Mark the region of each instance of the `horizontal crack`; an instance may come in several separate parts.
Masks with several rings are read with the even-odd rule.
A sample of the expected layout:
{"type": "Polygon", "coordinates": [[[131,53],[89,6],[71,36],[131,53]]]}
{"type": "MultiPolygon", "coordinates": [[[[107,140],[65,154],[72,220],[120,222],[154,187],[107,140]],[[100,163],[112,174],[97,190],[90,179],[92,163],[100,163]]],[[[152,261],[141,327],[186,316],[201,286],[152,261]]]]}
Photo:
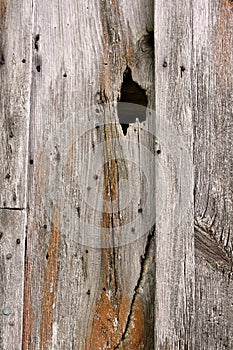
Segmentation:
{"type": "Polygon", "coordinates": [[[26,209],[24,208],[18,208],[4,207],[0,207],[0,210],[7,210],[18,211],[22,211],[26,209]]]}

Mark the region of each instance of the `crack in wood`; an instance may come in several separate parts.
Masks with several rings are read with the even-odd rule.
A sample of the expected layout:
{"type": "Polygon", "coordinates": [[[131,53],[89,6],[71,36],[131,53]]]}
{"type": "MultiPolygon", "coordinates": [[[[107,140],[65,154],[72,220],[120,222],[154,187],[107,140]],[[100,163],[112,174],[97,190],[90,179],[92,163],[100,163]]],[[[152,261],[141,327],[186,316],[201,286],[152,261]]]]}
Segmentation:
{"type": "Polygon", "coordinates": [[[147,272],[147,265],[149,264],[150,260],[151,253],[152,247],[152,243],[154,242],[155,230],[155,225],[154,225],[151,230],[147,237],[147,241],[144,254],[141,258],[141,265],[139,277],[135,287],[127,319],[125,328],[122,334],[121,339],[118,344],[114,347],[114,350],[118,350],[122,344],[126,339],[128,335],[132,321],[136,300],[139,293],[139,290],[143,280],[147,272]]]}
{"type": "Polygon", "coordinates": [[[19,208],[5,207],[0,207],[0,210],[5,210],[18,211],[22,211],[27,209],[25,208],[19,208]]]}

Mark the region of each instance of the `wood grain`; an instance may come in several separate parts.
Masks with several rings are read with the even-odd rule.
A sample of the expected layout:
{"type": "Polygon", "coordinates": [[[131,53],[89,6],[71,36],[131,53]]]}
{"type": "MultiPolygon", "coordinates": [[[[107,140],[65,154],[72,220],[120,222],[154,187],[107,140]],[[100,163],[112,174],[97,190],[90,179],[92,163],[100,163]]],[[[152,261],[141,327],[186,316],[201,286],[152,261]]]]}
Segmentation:
{"type": "Polygon", "coordinates": [[[231,349],[233,336],[232,272],[233,182],[232,148],[233,4],[231,0],[197,1],[108,0],[90,1],[2,0],[0,4],[0,136],[1,140],[0,195],[0,349],[27,350],[105,350],[158,350],[231,349]],[[135,109],[130,105],[119,107],[118,101],[141,104],[135,109]],[[147,106],[146,119],[141,114],[141,107],[147,106]],[[119,119],[119,111],[124,111],[126,118],[119,119]],[[121,86],[128,71],[128,80],[121,86]],[[123,134],[123,124],[128,125],[123,134]]]}
{"type": "Polygon", "coordinates": [[[155,93],[156,115],[156,135],[158,139],[159,156],[161,167],[157,168],[156,176],[157,192],[157,211],[160,215],[156,222],[156,294],[155,349],[195,349],[194,308],[195,287],[194,262],[193,189],[194,184],[193,175],[192,150],[193,137],[192,116],[192,25],[192,1],[178,1],[155,1],[155,93]],[[164,200],[163,209],[161,212],[160,207],[164,200]],[[164,176],[164,181],[157,180],[164,176]]]}
{"type": "Polygon", "coordinates": [[[24,272],[25,233],[25,212],[21,211],[4,210],[0,210],[0,291],[1,289],[0,298],[0,348],[4,350],[9,349],[20,350],[22,341],[23,309],[24,272]]]}
{"type": "Polygon", "coordinates": [[[0,74],[1,78],[0,93],[0,135],[2,146],[0,149],[0,158],[2,161],[0,169],[0,175],[1,179],[0,186],[0,207],[13,208],[26,208],[26,200],[25,196],[26,192],[27,164],[28,133],[29,127],[29,110],[31,70],[31,18],[32,14],[31,3],[29,0],[20,1],[0,1],[0,74]]]}
{"type": "Polygon", "coordinates": [[[232,292],[233,281],[232,280],[232,274],[225,268],[216,269],[216,266],[211,265],[204,259],[198,256],[196,259],[196,347],[204,350],[211,349],[215,350],[226,349],[231,349],[233,345],[233,329],[231,321],[233,315],[232,292]]]}
{"type": "Polygon", "coordinates": [[[32,71],[31,118],[30,127],[29,157],[34,163],[29,168],[29,200],[26,284],[24,324],[23,349],[105,349],[152,349],[154,345],[154,233],[153,224],[145,228],[143,224],[144,204],[154,212],[154,163],[149,161],[150,157],[154,158],[153,115],[148,113],[147,121],[142,125],[137,121],[129,127],[127,136],[124,136],[117,116],[117,103],[125,70],[130,66],[133,79],[146,91],[150,108],[154,107],[154,75],[153,46],[148,38],[148,32],[153,31],[153,1],[111,1],[54,1],[50,3],[43,1],[34,1],[34,41],[32,71]],[[132,183],[133,197],[128,207],[119,214],[121,201],[130,189],[120,190],[119,180],[132,183]],[[146,146],[148,155],[144,157],[146,146]],[[145,168],[148,178],[143,174],[145,168]]]}
{"type": "Polygon", "coordinates": [[[231,320],[232,316],[231,294],[232,288],[232,230],[233,210],[232,181],[233,167],[232,160],[233,156],[232,149],[233,142],[232,105],[232,74],[233,68],[232,59],[233,31],[233,9],[231,1],[221,0],[208,4],[198,0],[194,5],[194,49],[193,56],[195,69],[194,76],[196,87],[193,91],[194,101],[194,136],[195,188],[196,258],[196,347],[203,349],[232,349],[232,335],[233,329],[231,320]]]}
{"type": "Polygon", "coordinates": [[[223,0],[214,2],[211,7],[206,6],[201,2],[196,5],[196,25],[194,33],[195,50],[194,54],[196,89],[194,95],[194,114],[195,136],[194,148],[195,164],[195,219],[198,225],[214,237],[231,255],[232,251],[232,222],[233,218],[232,185],[233,174],[232,155],[233,134],[232,121],[232,72],[233,68],[231,47],[233,43],[233,19],[231,2],[223,0]]]}

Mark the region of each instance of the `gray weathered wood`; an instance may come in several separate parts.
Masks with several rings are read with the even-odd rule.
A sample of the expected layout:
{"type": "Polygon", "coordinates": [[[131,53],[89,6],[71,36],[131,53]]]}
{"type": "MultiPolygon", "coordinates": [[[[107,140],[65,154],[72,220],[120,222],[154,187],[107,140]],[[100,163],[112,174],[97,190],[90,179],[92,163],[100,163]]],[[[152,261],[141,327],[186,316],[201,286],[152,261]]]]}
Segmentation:
{"type": "Polygon", "coordinates": [[[155,333],[156,341],[154,349],[195,349],[194,308],[195,280],[194,275],[194,248],[193,205],[193,175],[192,152],[193,133],[192,120],[192,26],[192,1],[168,1],[155,1],[155,93],[156,115],[156,132],[161,152],[159,156],[161,166],[157,168],[157,188],[160,193],[157,197],[157,211],[160,215],[157,220],[156,239],[156,292],[155,333]],[[164,181],[158,181],[159,176],[163,171],[164,181]],[[165,201],[162,212],[159,212],[162,201],[165,201]]]}
{"type": "MultiPolygon", "coordinates": [[[[0,349],[29,350],[91,349],[134,350],[197,349],[210,350],[231,349],[233,336],[232,271],[232,87],[233,4],[230,0],[198,1],[106,0],[73,1],[9,1],[0,2],[0,134],[1,139],[0,196],[0,349]],[[132,70],[132,78],[146,92],[148,103],[146,122],[132,122],[125,137],[116,112],[124,74],[132,70]]],[[[128,83],[129,101],[134,102],[135,89],[128,83]]],[[[126,110],[131,112],[132,104],[126,110]]]]}
{"type": "Polygon", "coordinates": [[[28,157],[27,157],[30,101],[31,59],[31,27],[32,13],[31,2],[27,0],[19,1],[8,1],[2,0],[0,4],[0,127],[0,137],[1,141],[0,154],[0,268],[0,348],[4,350],[11,349],[17,350],[21,349],[22,338],[23,312],[24,267],[26,211],[21,209],[26,208],[27,173],[28,157]]]}
{"type": "Polygon", "coordinates": [[[233,307],[232,298],[233,284],[232,277],[229,276],[230,271],[226,269],[220,269],[215,265],[209,264],[205,259],[200,258],[197,253],[196,262],[196,347],[204,350],[211,349],[215,350],[226,349],[232,349],[233,345],[233,329],[231,321],[233,317],[233,307]]]}
{"type": "Polygon", "coordinates": [[[0,210],[0,326],[0,349],[4,350],[9,349],[20,350],[22,342],[23,308],[24,266],[25,238],[25,212],[21,211],[4,210],[0,210]]]}
{"type": "Polygon", "coordinates": [[[0,137],[1,141],[0,158],[2,161],[0,169],[0,207],[17,208],[25,208],[26,181],[27,173],[27,160],[28,135],[29,117],[30,81],[31,73],[30,69],[31,63],[31,24],[32,16],[31,1],[27,0],[19,1],[6,1],[4,0],[0,2],[0,77],[1,81],[0,88],[0,137]]]}
{"type": "Polygon", "coordinates": [[[233,44],[233,22],[232,1],[216,1],[210,3],[199,1],[194,2],[194,34],[193,38],[194,46],[193,58],[195,70],[193,76],[195,87],[193,91],[194,101],[194,125],[195,129],[194,148],[195,174],[195,218],[196,232],[195,236],[196,256],[196,347],[203,349],[232,349],[232,321],[232,278],[231,274],[232,266],[232,241],[233,213],[232,192],[233,166],[232,162],[233,130],[232,118],[233,60],[232,48],[233,44]]]}
{"type": "Polygon", "coordinates": [[[25,306],[23,349],[142,349],[151,350],[154,346],[154,222],[150,225],[143,225],[151,203],[150,212],[155,213],[154,192],[154,169],[155,145],[153,134],[154,115],[149,113],[142,129],[138,121],[129,127],[127,136],[123,136],[116,113],[116,104],[127,65],[132,69],[132,78],[146,90],[150,108],[154,107],[153,38],[153,3],[138,1],[70,1],[34,1],[35,22],[34,29],[35,46],[33,56],[33,69],[31,108],[30,157],[33,161],[29,176],[29,209],[25,306]],[[133,197],[126,211],[118,216],[119,206],[126,193],[132,193],[133,197]],[[132,189],[119,190],[118,179],[130,182],[132,189]],[[116,214],[108,214],[112,207],[116,214]],[[128,229],[124,228],[129,221],[128,229]]]}

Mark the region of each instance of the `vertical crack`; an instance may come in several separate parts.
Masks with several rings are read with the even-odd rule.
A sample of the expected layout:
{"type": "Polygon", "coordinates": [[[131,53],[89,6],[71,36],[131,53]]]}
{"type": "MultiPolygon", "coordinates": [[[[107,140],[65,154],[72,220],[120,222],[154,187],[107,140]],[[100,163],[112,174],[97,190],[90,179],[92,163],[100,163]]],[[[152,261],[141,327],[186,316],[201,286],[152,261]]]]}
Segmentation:
{"type": "MultiPolygon", "coordinates": [[[[25,242],[24,250],[24,267],[23,288],[24,292],[23,299],[22,332],[22,350],[28,349],[31,339],[32,322],[31,318],[32,308],[30,297],[30,275],[31,271],[30,264],[28,258],[28,235],[27,231],[28,227],[28,222],[29,210],[25,210],[25,234],[24,238],[25,242]]],[[[26,135],[27,139],[26,142],[27,146],[25,158],[27,159],[25,171],[25,190],[24,199],[25,207],[29,208],[28,198],[29,196],[29,164],[30,142],[31,109],[32,89],[32,71],[33,49],[33,44],[31,40],[30,46],[29,67],[29,88],[28,105],[27,126],[26,135]]],[[[35,14],[34,0],[32,0],[31,3],[32,21],[31,25],[32,31],[34,30],[35,14]]]]}

